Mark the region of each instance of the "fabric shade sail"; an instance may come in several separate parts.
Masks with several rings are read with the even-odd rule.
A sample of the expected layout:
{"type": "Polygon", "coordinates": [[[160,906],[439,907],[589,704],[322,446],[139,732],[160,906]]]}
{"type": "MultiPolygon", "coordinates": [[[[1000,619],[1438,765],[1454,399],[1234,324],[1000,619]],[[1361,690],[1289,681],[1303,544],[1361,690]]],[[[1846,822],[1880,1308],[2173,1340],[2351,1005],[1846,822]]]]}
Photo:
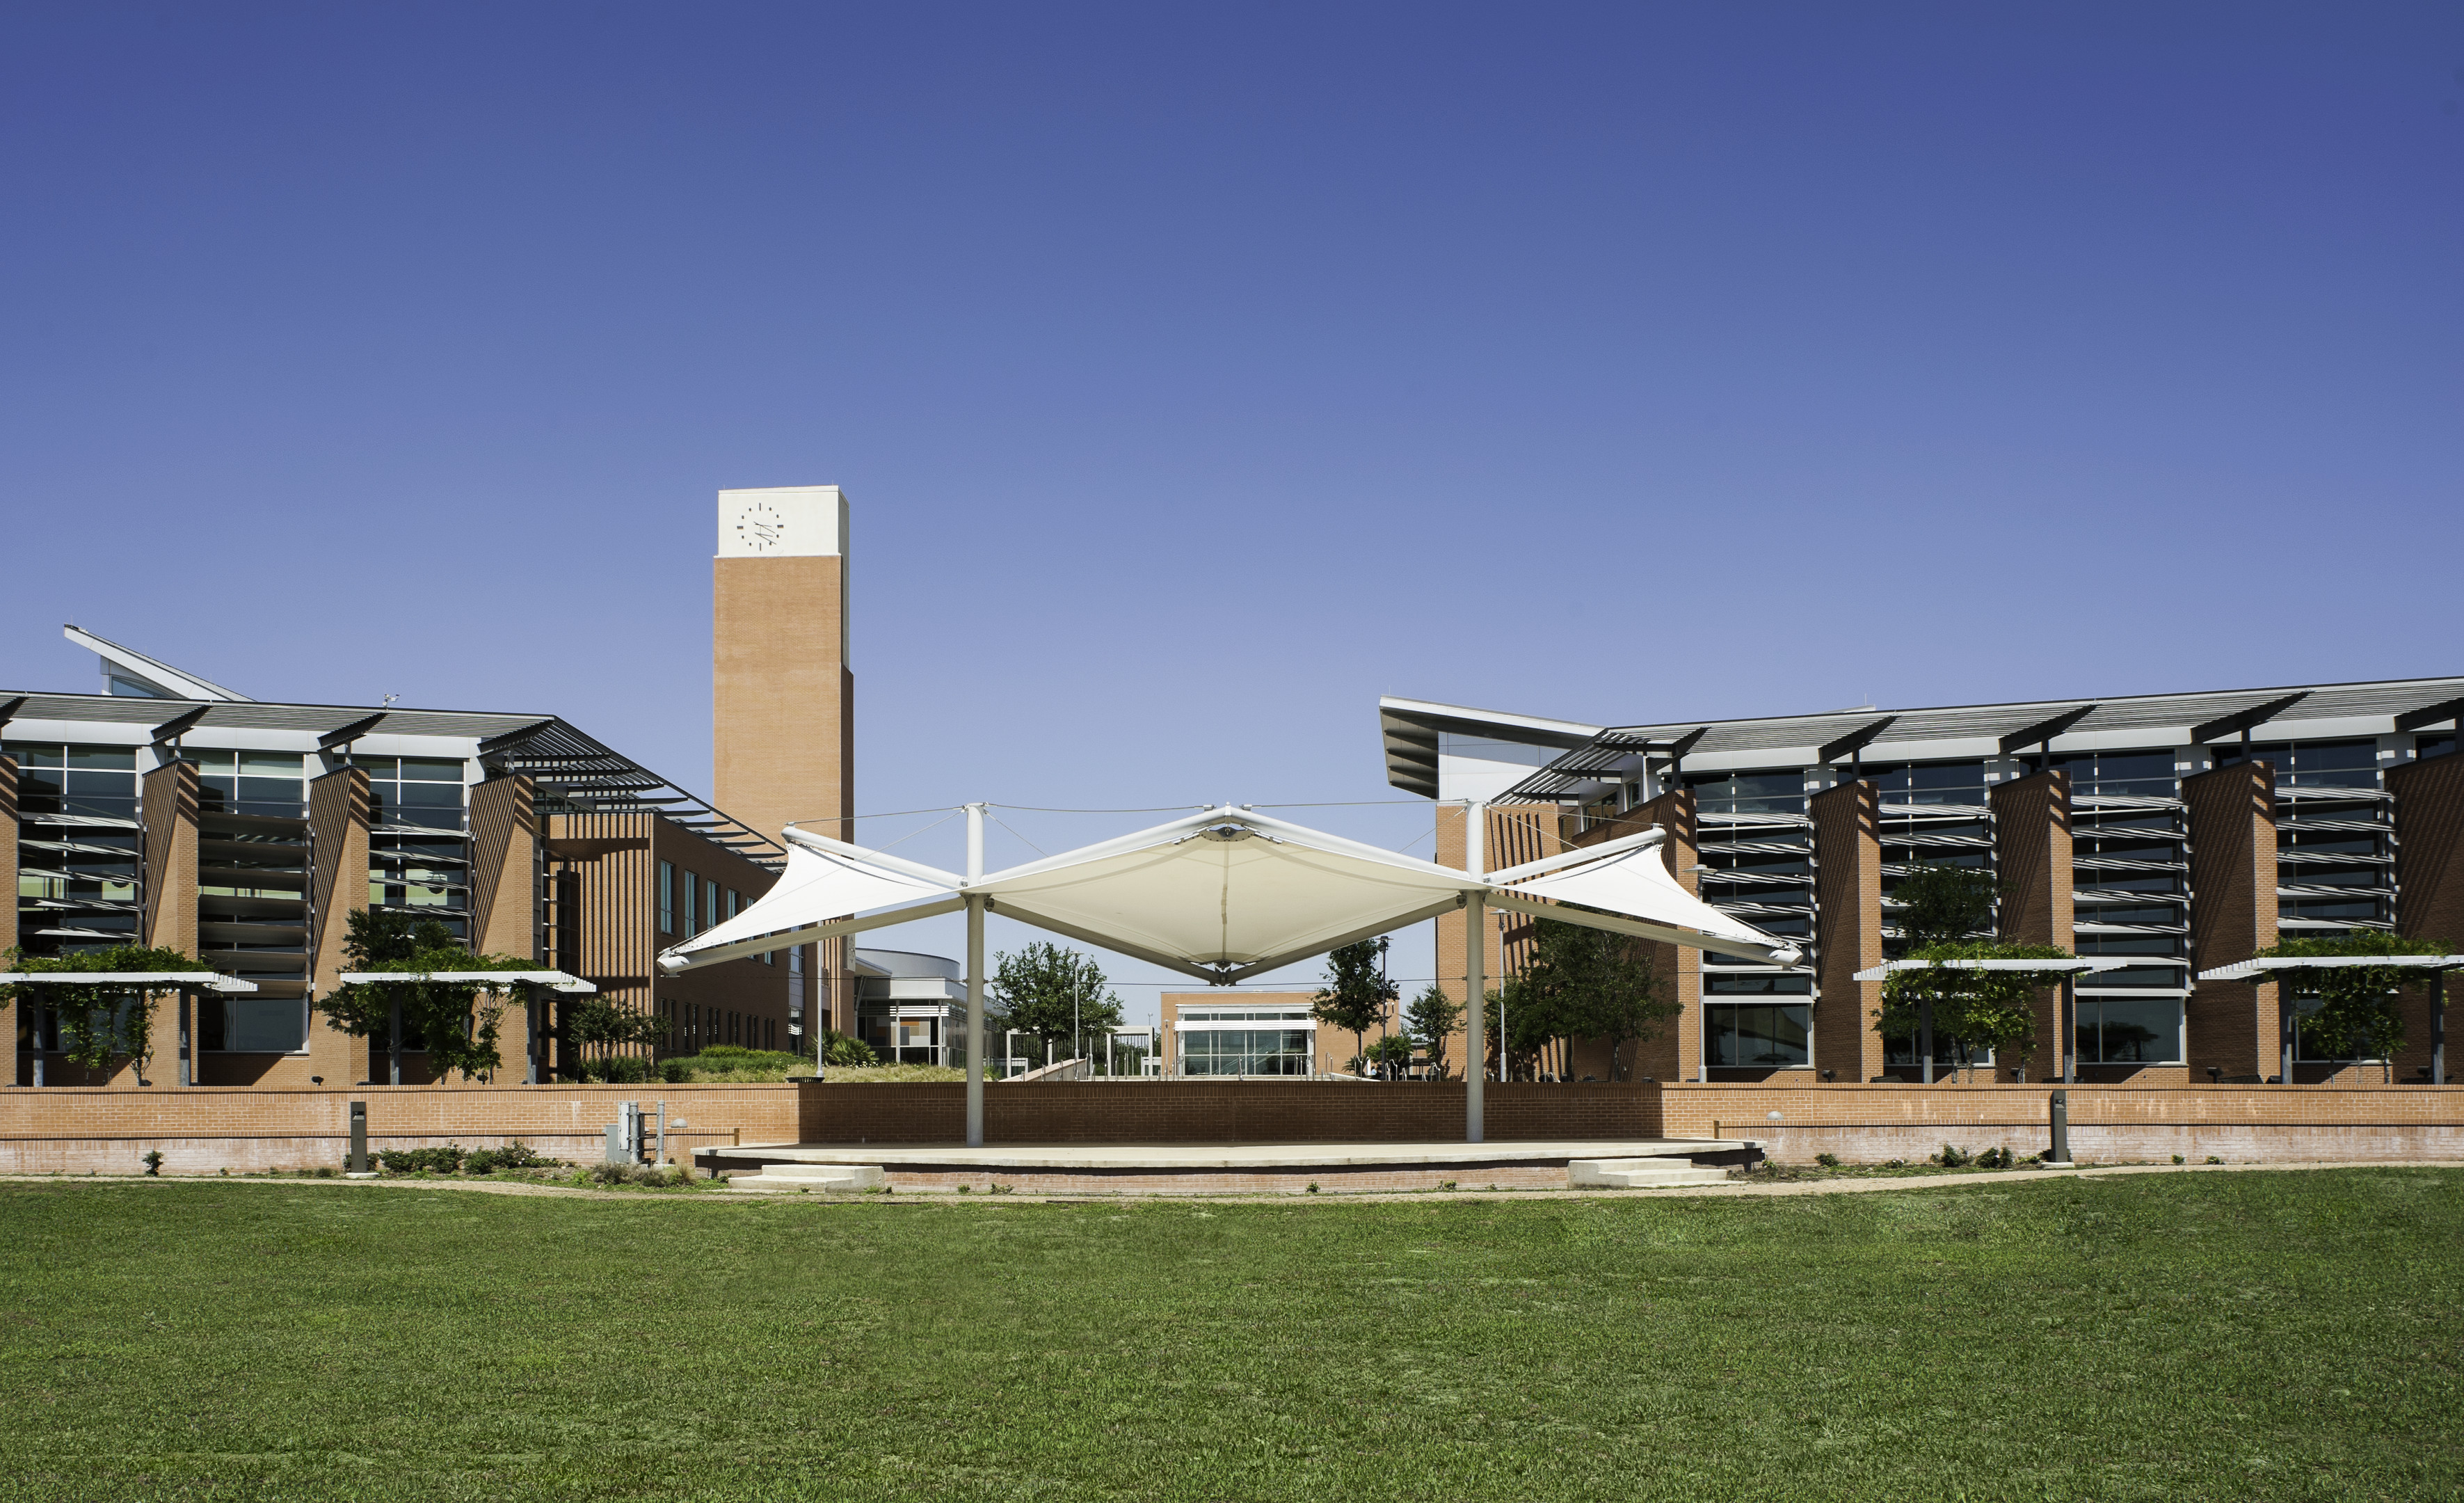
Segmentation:
{"type": "Polygon", "coordinates": [[[957,911],[964,901],[956,895],[964,878],[790,828],[785,832],[789,860],[779,881],[757,901],[727,920],[662,953],[657,963],[667,973],[801,944],[816,939],[957,911]]]}
{"type": "Polygon", "coordinates": [[[1719,911],[1685,889],[1667,866],[1661,846],[1665,831],[1654,830],[1491,874],[1489,901],[1503,908],[1764,962],[1793,966],[1804,958],[1802,949],[1719,911]],[[1588,913],[1555,905],[1573,905],[1601,912],[1588,913]]]}
{"type": "Polygon", "coordinates": [[[1079,851],[990,875],[969,889],[990,895],[998,913],[1210,981],[1228,984],[1460,906],[1463,895],[1485,885],[1465,873],[1226,806],[1079,851]]]}
{"type": "Polygon", "coordinates": [[[658,964],[670,973],[815,939],[954,911],[979,894],[992,912],[1215,984],[1228,984],[1459,907],[1470,894],[1549,917],[1758,959],[1797,958],[1796,948],[1717,912],[1686,891],[1666,872],[1652,832],[1485,878],[1225,806],[974,880],[790,829],[790,863],[778,885],[737,917],[662,954],[658,964]],[[1555,907],[1560,900],[1605,913],[1555,907]]]}

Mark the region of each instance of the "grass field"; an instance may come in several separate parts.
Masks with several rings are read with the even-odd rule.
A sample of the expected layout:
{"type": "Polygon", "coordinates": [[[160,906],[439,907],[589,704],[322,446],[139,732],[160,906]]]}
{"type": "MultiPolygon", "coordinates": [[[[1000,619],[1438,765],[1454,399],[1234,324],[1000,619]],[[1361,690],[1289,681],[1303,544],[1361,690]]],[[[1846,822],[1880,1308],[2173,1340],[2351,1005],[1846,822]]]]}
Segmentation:
{"type": "Polygon", "coordinates": [[[2392,1170],[2185,1174],[2033,1183],[1967,1180],[1868,1194],[1722,1199],[1066,1204],[934,1200],[566,1199],[304,1183],[0,1183],[0,1499],[407,1498],[2464,1498],[2464,1172],[2392,1170]]]}

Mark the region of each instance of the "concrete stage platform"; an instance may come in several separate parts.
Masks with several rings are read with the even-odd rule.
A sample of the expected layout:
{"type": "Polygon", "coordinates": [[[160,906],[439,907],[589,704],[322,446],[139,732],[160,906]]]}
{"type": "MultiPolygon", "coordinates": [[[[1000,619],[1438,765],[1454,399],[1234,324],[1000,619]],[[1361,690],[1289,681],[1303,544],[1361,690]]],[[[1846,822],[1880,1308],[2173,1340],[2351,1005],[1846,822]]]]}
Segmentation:
{"type": "Polygon", "coordinates": [[[730,1188],[751,1192],[890,1191],[1154,1194],[1288,1193],[1440,1189],[1609,1187],[1719,1183],[1728,1168],[1761,1157],[1756,1139],[1527,1140],[1479,1144],[1433,1142],[1202,1145],[1026,1144],[920,1146],[776,1144],[705,1149],[694,1156],[697,1168],[730,1176],[730,1188]]]}

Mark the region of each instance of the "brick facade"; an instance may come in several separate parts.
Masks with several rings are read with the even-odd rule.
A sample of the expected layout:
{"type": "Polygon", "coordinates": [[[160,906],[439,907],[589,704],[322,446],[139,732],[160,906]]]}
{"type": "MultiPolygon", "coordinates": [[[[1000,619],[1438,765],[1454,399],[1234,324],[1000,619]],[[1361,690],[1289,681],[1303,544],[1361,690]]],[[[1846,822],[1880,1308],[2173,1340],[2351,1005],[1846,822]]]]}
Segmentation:
{"type": "MultiPolygon", "coordinates": [[[[2398,932],[2409,938],[2440,940],[2451,954],[2464,953],[2464,754],[2452,754],[2390,770],[2385,784],[2394,797],[2398,932]]],[[[2406,1043],[2394,1062],[2399,1076],[2409,1076],[2431,1062],[2431,988],[2425,985],[2406,990],[2404,1017],[2406,1043]]],[[[2461,973],[2446,978],[2447,1028],[2452,1034],[2461,973]]],[[[2456,1057],[2452,1042],[2447,1053],[2448,1078],[2453,1078],[2456,1057]]]]}
{"type": "MultiPolygon", "coordinates": [[[[2272,764],[2262,760],[2233,763],[2184,779],[2180,788],[2189,812],[2191,878],[2190,942],[2193,974],[2242,961],[2277,940],[2277,838],[2272,764]]],[[[2282,1074],[2278,985],[2236,983],[2196,983],[2187,1003],[2188,1070],[2194,1075],[2214,1066],[2227,1077],[2282,1074]]]]}
{"type": "MultiPolygon", "coordinates": [[[[1997,872],[2001,884],[1999,937],[2006,942],[2053,946],[2067,951],[2074,950],[2073,909],[2074,881],[2070,774],[2058,768],[1997,786],[1991,790],[1997,872]]],[[[2013,1082],[2023,1064],[2035,1079],[2058,1078],[2063,1051],[2058,985],[2038,989],[2035,1008],[2037,1026],[2033,1055],[2025,1061],[2013,1057],[1996,1059],[1995,1078],[2013,1082]]]]}
{"type": "Polygon", "coordinates": [[[1872,1025],[1881,1005],[1881,984],[1854,981],[1855,973],[1883,962],[1881,924],[1881,873],[1879,792],[1872,782],[1856,779],[1818,793],[1809,801],[1816,871],[1816,1002],[1814,1008],[1813,1064],[1843,1082],[1867,1082],[1883,1071],[1883,1043],[1872,1025]]]}
{"type": "MultiPolygon", "coordinates": [[[[1636,941],[1649,960],[1658,996],[1679,1007],[1655,1036],[1631,1047],[1634,1058],[1629,1079],[1695,1079],[1703,1070],[1702,950],[1655,941],[1636,941]]],[[[1572,844],[1584,848],[1660,828],[1668,831],[1660,849],[1661,859],[1681,886],[1700,896],[1700,839],[1697,797],[1690,789],[1679,788],[1662,794],[1617,818],[1596,823],[1574,837],[1572,844]]],[[[1611,1079],[1607,1046],[1599,1041],[1586,1041],[1576,1049],[1575,1078],[1590,1073],[1604,1081],[1611,1079]]]]}

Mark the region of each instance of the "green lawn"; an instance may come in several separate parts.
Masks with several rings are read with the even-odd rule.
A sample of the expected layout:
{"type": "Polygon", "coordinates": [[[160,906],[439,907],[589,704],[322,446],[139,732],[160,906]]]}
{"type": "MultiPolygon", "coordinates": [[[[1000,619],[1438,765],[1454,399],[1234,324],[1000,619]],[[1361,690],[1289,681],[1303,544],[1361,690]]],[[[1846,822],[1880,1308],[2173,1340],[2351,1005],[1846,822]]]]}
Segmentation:
{"type": "Polygon", "coordinates": [[[900,1200],[546,1199],[306,1183],[0,1183],[0,1498],[2434,1498],[2464,1495],[2464,1173],[2393,1170],[2165,1175],[2026,1184],[1969,1179],[1877,1193],[1731,1200],[1036,1204],[900,1200]]]}

